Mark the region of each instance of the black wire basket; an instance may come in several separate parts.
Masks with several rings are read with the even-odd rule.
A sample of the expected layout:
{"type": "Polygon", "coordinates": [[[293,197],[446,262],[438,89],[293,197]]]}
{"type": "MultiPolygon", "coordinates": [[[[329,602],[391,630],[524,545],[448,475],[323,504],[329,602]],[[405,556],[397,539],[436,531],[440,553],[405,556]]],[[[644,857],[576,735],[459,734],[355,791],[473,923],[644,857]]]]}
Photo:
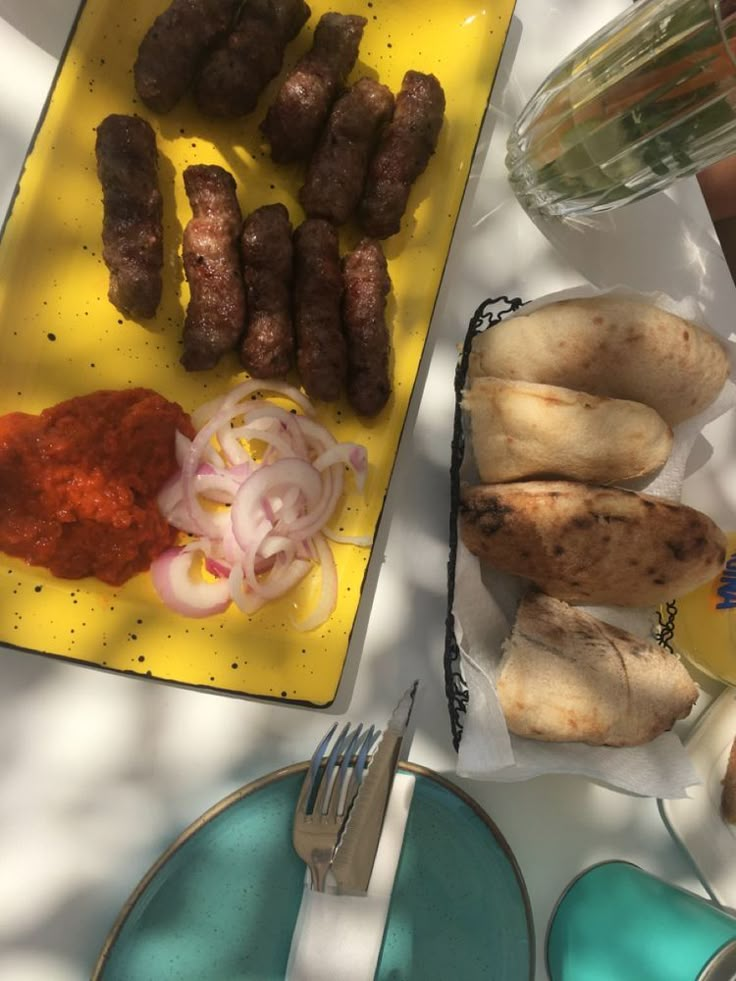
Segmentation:
{"type": "MultiPolygon", "coordinates": [[[[517,312],[526,303],[520,298],[503,296],[485,299],[476,309],[470,321],[456,369],[454,383],[455,402],[450,471],[450,503],[447,611],[445,626],[444,672],[453,746],[457,752],[462,738],[463,724],[469,698],[469,691],[463,675],[455,627],[454,604],[458,533],[458,516],[460,485],[460,473],[465,453],[465,436],[461,403],[467,376],[469,358],[474,338],[499,323],[506,317],[517,312]]],[[[657,611],[656,637],[659,644],[672,653],[671,643],[674,633],[677,608],[675,601],[671,601],[657,611]]]]}

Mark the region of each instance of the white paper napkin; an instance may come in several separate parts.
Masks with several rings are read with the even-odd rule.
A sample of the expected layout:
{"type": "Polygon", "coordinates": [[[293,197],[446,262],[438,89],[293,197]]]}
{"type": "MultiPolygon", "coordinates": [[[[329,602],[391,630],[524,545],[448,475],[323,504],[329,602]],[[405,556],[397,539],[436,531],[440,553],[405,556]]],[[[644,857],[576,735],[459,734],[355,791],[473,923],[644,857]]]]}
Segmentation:
{"type": "Polygon", "coordinates": [[[373,981],[381,949],[387,915],[415,782],[413,774],[397,773],[394,779],[367,896],[340,896],[329,892],[319,893],[310,888],[308,874],[294,932],[286,974],[286,981],[373,981]]]}
{"type": "MultiPolygon", "coordinates": [[[[627,792],[664,798],[683,797],[698,778],[678,737],[670,731],[645,746],[626,748],[593,747],[574,743],[546,743],[514,736],[507,729],[495,689],[495,677],[501,658],[503,642],[510,632],[517,604],[526,586],[520,579],[486,568],[459,542],[457,551],[454,614],[456,634],[464,677],[470,693],[458,756],[457,773],[465,777],[503,781],[520,781],[545,773],[567,773],[583,775],[627,792]]],[[[731,376],[718,398],[698,416],[675,427],[673,447],[668,463],[656,474],[640,481],[626,485],[649,494],[679,500],[686,464],[696,438],[706,424],[736,406],[736,372],[732,366],[731,376]]],[[[653,611],[608,607],[587,608],[598,617],[642,637],[651,632],[653,611]]],[[[639,294],[621,287],[604,292],[645,300],[706,327],[701,309],[692,299],[678,302],[660,294],[639,294]]],[[[563,291],[525,305],[519,313],[527,314],[539,307],[558,300],[593,295],[590,287],[563,291]]],[[[472,454],[467,452],[460,478],[472,479],[472,454]]]]}

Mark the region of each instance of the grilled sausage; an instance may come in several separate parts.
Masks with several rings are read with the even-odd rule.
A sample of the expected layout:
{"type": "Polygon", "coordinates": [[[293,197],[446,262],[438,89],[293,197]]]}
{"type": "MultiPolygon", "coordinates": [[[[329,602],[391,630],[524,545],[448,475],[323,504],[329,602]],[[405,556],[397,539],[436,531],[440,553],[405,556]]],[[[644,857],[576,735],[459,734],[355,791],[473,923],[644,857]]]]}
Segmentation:
{"type": "Polygon", "coordinates": [[[398,232],[413,183],[425,169],[436,148],[445,108],[445,96],[439,81],[432,75],[411,71],[405,73],[392,121],[386,129],[369,167],[365,190],[360,209],[361,222],[367,234],[376,238],[386,238],[398,232]]]}
{"type": "Polygon", "coordinates": [[[103,258],[109,270],[109,300],[122,312],[130,317],[152,318],[155,314],[161,297],[163,256],[162,199],[158,184],[156,137],[147,121],[135,116],[109,115],[97,126],[96,147],[97,169],[103,192],[103,258]]]}
{"type": "Polygon", "coordinates": [[[186,315],[183,338],[184,350],[181,361],[187,370],[201,370],[214,367],[221,355],[237,347],[245,322],[245,293],[238,247],[242,218],[236,195],[235,181],[229,172],[216,165],[194,165],[184,170],[184,185],[194,214],[184,232],[183,261],[191,295],[186,315]]]}
{"type": "Polygon", "coordinates": [[[198,77],[195,88],[196,101],[203,112],[218,116],[235,116],[247,114],[255,108],[261,93],[269,81],[277,75],[281,68],[286,44],[296,36],[310,15],[310,9],[303,0],[249,0],[243,7],[233,31],[207,56],[198,77]]]}
{"type": "Polygon", "coordinates": [[[343,261],[343,325],[346,337],[348,366],[347,392],[350,403],[357,413],[373,417],[384,407],[391,393],[389,370],[390,341],[385,319],[385,304],[391,285],[385,257],[379,243],[365,238],[343,261]]]}
{"type": "Polygon", "coordinates": [[[210,48],[226,34],[240,4],[240,0],[173,0],[169,7],[157,17],[142,40],[134,66],[134,80],[137,93],[146,106],[159,113],[166,113],[172,109],[190,86],[202,59],[210,48]]]}
{"type": "Polygon", "coordinates": [[[391,118],[394,104],[393,95],[387,87],[369,78],[362,78],[344,95],[334,105],[321,141],[311,160],[305,183],[300,192],[300,200],[308,216],[326,218],[338,225],[345,223],[356,209],[363,191],[370,153],[375,143],[380,127],[391,118]]]}
{"type": "Polygon", "coordinates": [[[275,162],[283,163],[306,159],[311,155],[336,96],[355,63],[366,20],[363,16],[341,14],[332,12],[323,15],[316,28],[311,49],[300,59],[283,83],[260,128],[271,144],[271,155],[275,162]]]}
{"type": "Polygon", "coordinates": [[[346,346],[341,326],[341,308],[342,282],[337,231],[329,222],[319,219],[307,219],[296,231],[294,237],[294,317],[297,342],[297,365],[305,391],[310,397],[326,401],[333,401],[339,398],[344,387],[347,370],[346,346]]]}
{"type": "Polygon", "coordinates": [[[291,314],[291,289],[293,258],[292,230],[287,209],[281,204],[261,206],[245,220],[241,238],[241,248],[247,297],[248,323],[240,351],[241,361],[251,375],[258,378],[283,378],[291,368],[294,354],[294,338],[291,314]]]}

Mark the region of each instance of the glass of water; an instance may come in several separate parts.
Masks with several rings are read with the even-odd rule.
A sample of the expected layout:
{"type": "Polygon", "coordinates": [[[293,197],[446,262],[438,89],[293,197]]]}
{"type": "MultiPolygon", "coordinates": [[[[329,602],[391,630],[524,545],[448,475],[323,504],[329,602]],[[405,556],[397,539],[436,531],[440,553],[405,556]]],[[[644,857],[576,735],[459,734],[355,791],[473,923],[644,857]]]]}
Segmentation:
{"type": "Polygon", "coordinates": [[[606,211],[639,199],[736,152],[736,0],[641,0],[582,44],[544,81],[518,119],[508,140],[506,163],[510,182],[522,205],[532,214],[567,217],[606,211]]]}

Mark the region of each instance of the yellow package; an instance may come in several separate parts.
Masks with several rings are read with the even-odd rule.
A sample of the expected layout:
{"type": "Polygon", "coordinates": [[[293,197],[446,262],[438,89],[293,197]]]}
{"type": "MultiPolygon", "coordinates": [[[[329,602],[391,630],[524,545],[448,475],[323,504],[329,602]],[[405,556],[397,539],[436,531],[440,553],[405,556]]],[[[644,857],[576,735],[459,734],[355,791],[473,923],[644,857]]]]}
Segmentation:
{"type": "Polygon", "coordinates": [[[688,657],[695,665],[713,677],[728,684],[736,685],[736,531],[727,536],[728,542],[726,565],[720,575],[677,601],[678,611],[674,636],[674,644],[677,650],[688,657]]]}

